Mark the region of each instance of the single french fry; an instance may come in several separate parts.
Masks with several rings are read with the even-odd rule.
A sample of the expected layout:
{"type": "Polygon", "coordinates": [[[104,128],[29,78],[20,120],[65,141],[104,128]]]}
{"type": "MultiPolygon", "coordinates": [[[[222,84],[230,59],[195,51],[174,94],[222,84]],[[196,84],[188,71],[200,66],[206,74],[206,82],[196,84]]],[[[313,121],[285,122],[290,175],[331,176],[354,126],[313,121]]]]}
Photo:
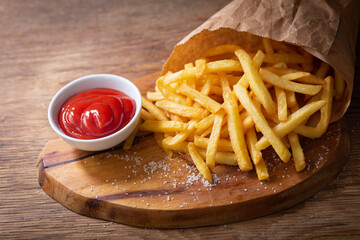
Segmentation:
{"type": "Polygon", "coordinates": [[[223,91],[224,105],[228,118],[228,124],[229,134],[234,152],[235,152],[240,169],[244,171],[248,171],[252,169],[252,165],[250,159],[248,151],[246,146],[245,137],[243,132],[243,128],[240,117],[237,103],[230,89],[228,82],[224,73],[219,73],[219,76],[221,83],[223,91]]]}
{"type": "Polygon", "coordinates": [[[319,77],[319,78],[323,79],[325,78],[327,74],[330,69],[330,67],[327,63],[323,62],[321,62],[320,66],[316,73],[315,72],[315,76],[319,77]]]}
{"type": "Polygon", "coordinates": [[[269,54],[273,54],[274,52],[272,45],[271,39],[267,38],[262,37],[264,38],[262,38],[262,43],[264,47],[266,53],[269,54]]]}
{"type": "Polygon", "coordinates": [[[292,132],[288,134],[288,138],[291,146],[293,159],[295,164],[296,171],[302,171],[306,166],[305,157],[302,149],[300,143],[297,133],[292,132]]]}
{"type": "Polygon", "coordinates": [[[297,102],[295,92],[291,91],[285,91],[286,95],[286,97],[287,103],[289,108],[291,108],[297,105],[297,102]]]}
{"type": "Polygon", "coordinates": [[[143,131],[162,132],[164,133],[168,132],[172,132],[183,131],[185,130],[187,126],[185,123],[174,121],[160,121],[146,120],[145,122],[140,125],[139,130],[143,131]]]}
{"type": "MultiPolygon", "coordinates": [[[[219,164],[222,164],[234,166],[238,165],[235,154],[231,152],[216,152],[215,157],[215,162],[219,164]]],[[[206,151],[203,149],[199,149],[198,151],[202,158],[205,158],[206,154],[206,151]]]]}
{"type": "MultiPolygon", "coordinates": [[[[162,138],[161,141],[161,145],[165,147],[164,148],[175,151],[184,153],[188,153],[188,151],[187,146],[188,142],[180,142],[176,144],[172,145],[168,145],[167,143],[162,140],[165,138],[162,138]]],[[[160,134],[162,134],[161,132],[160,134]]]]}
{"type": "Polygon", "coordinates": [[[202,77],[202,76],[205,72],[206,67],[206,63],[205,59],[199,59],[195,61],[196,73],[196,78],[198,78],[202,77]]]}
{"type": "Polygon", "coordinates": [[[194,101],[195,101],[205,108],[214,113],[221,109],[221,105],[222,104],[220,104],[209,97],[196,90],[191,88],[187,85],[186,84],[182,84],[178,90],[180,93],[190,98],[194,101]]]}
{"type": "Polygon", "coordinates": [[[303,84],[285,80],[273,73],[264,69],[260,69],[259,73],[264,81],[268,82],[275,86],[282,88],[289,91],[298,92],[304,94],[310,95],[314,95],[318,93],[322,88],[322,86],[320,85],[315,85],[303,84]]]}
{"type": "Polygon", "coordinates": [[[239,59],[246,75],[251,88],[254,93],[259,99],[259,100],[264,107],[267,112],[271,114],[276,112],[276,105],[274,101],[272,100],[271,96],[264,83],[258,71],[255,66],[251,60],[250,56],[244,51],[244,50],[240,49],[235,51],[235,54],[239,59]]]}
{"type": "Polygon", "coordinates": [[[274,68],[283,68],[288,69],[286,63],[282,62],[280,62],[275,64],[271,67],[274,68]]]}
{"type": "Polygon", "coordinates": [[[154,117],[158,120],[166,121],[169,120],[167,116],[166,116],[162,110],[161,110],[151,102],[145,98],[143,96],[142,99],[142,104],[143,108],[147,109],[154,117]]]}
{"type": "MultiPolygon", "coordinates": [[[[287,74],[300,72],[299,70],[283,67],[276,67],[272,66],[274,67],[264,67],[263,69],[267,70],[279,76],[283,76],[287,74]]],[[[321,85],[324,84],[324,80],[319,78],[314,75],[310,74],[309,76],[302,77],[298,79],[295,80],[302,83],[311,84],[317,84],[321,85]]]]}
{"type": "Polygon", "coordinates": [[[205,179],[211,183],[212,183],[212,176],[210,170],[198,152],[194,144],[195,143],[188,143],[187,147],[191,158],[199,171],[203,176],[205,179]]]}
{"type": "Polygon", "coordinates": [[[282,76],[281,77],[282,79],[290,81],[296,80],[304,77],[310,76],[311,74],[307,72],[296,72],[294,73],[289,73],[282,76]]]}
{"type": "Polygon", "coordinates": [[[250,128],[246,134],[246,140],[250,155],[255,166],[256,165],[260,162],[261,158],[262,160],[262,155],[261,151],[256,148],[255,145],[257,141],[256,133],[254,128],[250,128]]]}
{"type": "MultiPolygon", "coordinates": [[[[255,55],[252,60],[253,60],[254,65],[256,69],[259,69],[261,66],[263,62],[264,57],[264,53],[260,50],[258,50],[258,51],[255,55]]],[[[240,84],[246,88],[250,87],[249,86],[249,82],[248,82],[246,74],[245,74],[240,78],[239,83],[240,84]]]]}
{"type": "Polygon", "coordinates": [[[262,158],[256,166],[255,164],[255,169],[259,180],[261,181],[269,179],[269,176],[267,168],[264,160],[262,158]]]}
{"type": "Polygon", "coordinates": [[[275,87],[275,92],[277,101],[278,113],[278,119],[281,121],[285,121],[287,120],[288,110],[287,104],[286,95],[285,91],[281,88],[277,87],[275,87]]]}
{"type": "Polygon", "coordinates": [[[200,118],[202,118],[206,116],[206,114],[204,110],[200,108],[196,108],[187,106],[185,105],[179,104],[166,100],[156,101],[155,105],[171,113],[177,114],[177,115],[185,117],[200,118]]]}
{"type": "Polygon", "coordinates": [[[162,140],[164,139],[164,134],[159,132],[154,132],[154,136],[156,141],[159,146],[163,149],[167,156],[171,158],[173,155],[173,151],[166,147],[162,144],[162,140]]]}
{"type": "Polygon", "coordinates": [[[210,135],[209,141],[206,153],[206,164],[210,167],[214,167],[215,165],[215,154],[217,150],[218,146],[218,141],[219,141],[222,124],[223,119],[224,117],[224,113],[220,112],[221,113],[215,113],[214,122],[211,134],[210,135]]]}
{"type": "Polygon", "coordinates": [[[238,61],[226,59],[227,60],[221,60],[210,62],[206,64],[206,72],[209,73],[216,73],[221,71],[228,72],[242,72],[243,70],[241,65],[238,61]]]}
{"type": "MultiPolygon", "coordinates": [[[[279,138],[283,138],[286,135],[292,131],[301,123],[307,119],[313,114],[322,108],[326,103],[324,100],[319,101],[304,105],[304,106],[289,116],[288,117],[287,121],[282,122],[276,125],[272,130],[279,138]]],[[[270,146],[270,144],[267,138],[263,136],[256,144],[257,149],[262,150],[270,146]]]]}
{"type": "MultiPolygon", "coordinates": [[[[217,150],[222,152],[226,152],[233,151],[232,144],[231,146],[231,141],[226,139],[220,138],[218,141],[217,150]]],[[[207,138],[195,135],[194,139],[194,143],[197,147],[204,148],[204,149],[208,148],[209,140],[209,138],[207,138]]]]}
{"type": "Polygon", "coordinates": [[[147,92],[146,98],[151,101],[156,101],[163,100],[164,98],[164,97],[161,92],[147,92]]]}
{"type": "Polygon", "coordinates": [[[234,88],[235,93],[238,98],[253,120],[255,124],[271,144],[278,155],[283,162],[288,162],[291,156],[289,151],[281,140],[272,130],[265,118],[260,109],[256,108],[255,104],[254,104],[252,99],[250,98],[246,89],[239,85],[235,85],[234,88]]]}
{"type": "Polygon", "coordinates": [[[147,111],[143,108],[142,108],[140,112],[140,115],[141,119],[146,120],[155,120],[155,118],[151,113],[147,111]]]}
{"type": "Polygon", "coordinates": [[[252,127],[246,135],[246,138],[248,146],[252,159],[254,163],[256,172],[259,180],[262,181],[268,179],[269,177],[268,171],[265,163],[262,157],[262,155],[260,151],[256,149],[255,144],[257,140],[255,131],[254,127],[253,129],[252,127]]]}
{"type": "Polygon", "coordinates": [[[301,125],[296,127],[294,131],[297,133],[306,137],[313,138],[317,138],[323,135],[325,132],[328,126],[330,121],[332,105],[333,93],[334,79],[330,76],[329,76],[325,78],[325,82],[321,96],[321,99],[327,103],[323,106],[320,111],[320,119],[316,127],[312,127],[301,125]]]}
{"type": "Polygon", "coordinates": [[[345,88],[345,82],[344,80],[338,71],[335,70],[334,72],[335,82],[335,87],[334,85],[335,93],[335,99],[339,100],[342,96],[345,88]]]}
{"type": "Polygon", "coordinates": [[[202,53],[201,57],[208,57],[225,54],[226,53],[231,53],[240,48],[239,46],[235,45],[228,44],[226,45],[222,45],[211,48],[202,53]]]}
{"type": "Polygon", "coordinates": [[[137,125],[134,130],[130,135],[125,141],[123,147],[123,149],[130,149],[137,134],[139,127],[141,124],[142,120],[140,119],[137,125]]]}

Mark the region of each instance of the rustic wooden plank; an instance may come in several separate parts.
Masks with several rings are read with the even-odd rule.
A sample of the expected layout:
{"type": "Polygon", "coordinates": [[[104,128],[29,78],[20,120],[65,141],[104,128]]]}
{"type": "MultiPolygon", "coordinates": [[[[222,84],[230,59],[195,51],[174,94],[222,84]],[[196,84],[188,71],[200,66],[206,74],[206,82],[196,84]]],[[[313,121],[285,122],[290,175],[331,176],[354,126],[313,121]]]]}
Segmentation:
{"type": "MultiPolygon", "coordinates": [[[[46,110],[52,96],[66,83],[81,76],[94,73],[111,73],[134,79],[159,70],[177,42],[229,2],[209,0],[192,1],[188,0],[159,1],[71,0],[60,1],[50,0],[45,2],[40,0],[25,1],[15,0],[2,0],[0,4],[0,21],[2,28],[0,32],[0,71],[1,75],[0,100],[1,107],[0,126],[0,238],[11,239],[40,238],[45,239],[80,238],[109,239],[151,239],[183,238],[232,239],[246,238],[259,239],[355,239],[360,237],[359,221],[360,217],[360,187],[360,135],[359,94],[354,94],[350,108],[346,115],[351,131],[352,144],[349,161],[335,180],[312,198],[287,210],[268,216],[233,224],[177,230],[142,229],[81,216],[68,210],[49,197],[40,189],[36,176],[36,165],[38,154],[48,140],[56,136],[48,124],[46,110]]],[[[357,57],[354,93],[359,93],[360,69],[360,61],[357,57]]],[[[359,40],[356,51],[358,57],[360,52],[359,40]]]]}

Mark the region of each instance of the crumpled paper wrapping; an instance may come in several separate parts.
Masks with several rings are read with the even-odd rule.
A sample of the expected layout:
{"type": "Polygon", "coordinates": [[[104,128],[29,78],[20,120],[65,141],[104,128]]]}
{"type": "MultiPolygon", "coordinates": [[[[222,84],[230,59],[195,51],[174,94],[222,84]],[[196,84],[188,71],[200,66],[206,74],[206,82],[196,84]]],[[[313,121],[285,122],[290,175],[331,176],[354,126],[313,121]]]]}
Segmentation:
{"type": "Polygon", "coordinates": [[[284,41],[301,47],[314,56],[326,62],[336,69],[345,79],[347,86],[343,98],[333,103],[333,111],[331,121],[336,121],[343,116],[350,103],[353,86],[356,42],[359,25],[359,17],[360,1],[354,0],[326,0],[303,1],[297,0],[270,1],[252,0],[237,0],[232,2],[211,17],[177,44],[163,68],[163,74],[169,71],[177,71],[183,68],[184,64],[195,61],[204,50],[222,44],[237,44],[249,51],[261,43],[259,36],[270,38],[277,41],[284,41]]]}

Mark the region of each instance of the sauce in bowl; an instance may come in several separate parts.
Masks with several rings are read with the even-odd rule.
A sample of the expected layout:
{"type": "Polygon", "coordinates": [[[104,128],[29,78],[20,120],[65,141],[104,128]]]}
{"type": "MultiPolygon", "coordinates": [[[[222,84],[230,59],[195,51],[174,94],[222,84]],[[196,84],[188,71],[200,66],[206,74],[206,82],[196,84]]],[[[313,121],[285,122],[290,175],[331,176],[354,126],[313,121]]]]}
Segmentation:
{"type": "Polygon", "coordinates": [[[58,121],[62,131],[67,135],[79,139],[92,139],[101,138],[112,134],[118,131],[127,125],[134,116],[136,107],[135,101],[123,92],[117,90],[105,88],[99,88],[78,93],[66,100],[60,109],[58,116],[58,121]]]}

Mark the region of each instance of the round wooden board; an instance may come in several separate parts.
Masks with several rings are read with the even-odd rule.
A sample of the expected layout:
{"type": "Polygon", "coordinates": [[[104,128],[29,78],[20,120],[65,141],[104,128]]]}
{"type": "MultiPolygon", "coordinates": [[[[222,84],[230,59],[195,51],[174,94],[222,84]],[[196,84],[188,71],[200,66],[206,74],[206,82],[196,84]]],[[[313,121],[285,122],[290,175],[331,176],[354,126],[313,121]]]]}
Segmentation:
{"type": "MultiPolygon", "coordinates": [[[[350,151],[350,137],[344,120],[330,125],[325,135],[318,139],[302,141],[308,167],[301,173],[296,172],[293,163],[283,163],[271,149],[264,151],[264,158],[269,170],[270,180],[259,182],[254,171],[242,172],[236,167],[218,165],[212,169],[215,181],[212,186],[205,182],[192,164],[179,155],[169,160],[155,142],[153,136],[149,136],[137,138],[131,150],[122,150],[120,146],[100,152],[87,152],[74,149],[59,138],[49,141],[40,154],[37,165],[39,182],[42,188],[47,194],[66,207],[80,214],[88,216],[141,227],[172,228],[184,228],[228,223],[257,217],[280,211],[307,199],[333,180],[346,162],[350,151]]],[[[159,73],[155,73],[134,81],[143,93],[154,88],[155,80],[159,73]]]]}

